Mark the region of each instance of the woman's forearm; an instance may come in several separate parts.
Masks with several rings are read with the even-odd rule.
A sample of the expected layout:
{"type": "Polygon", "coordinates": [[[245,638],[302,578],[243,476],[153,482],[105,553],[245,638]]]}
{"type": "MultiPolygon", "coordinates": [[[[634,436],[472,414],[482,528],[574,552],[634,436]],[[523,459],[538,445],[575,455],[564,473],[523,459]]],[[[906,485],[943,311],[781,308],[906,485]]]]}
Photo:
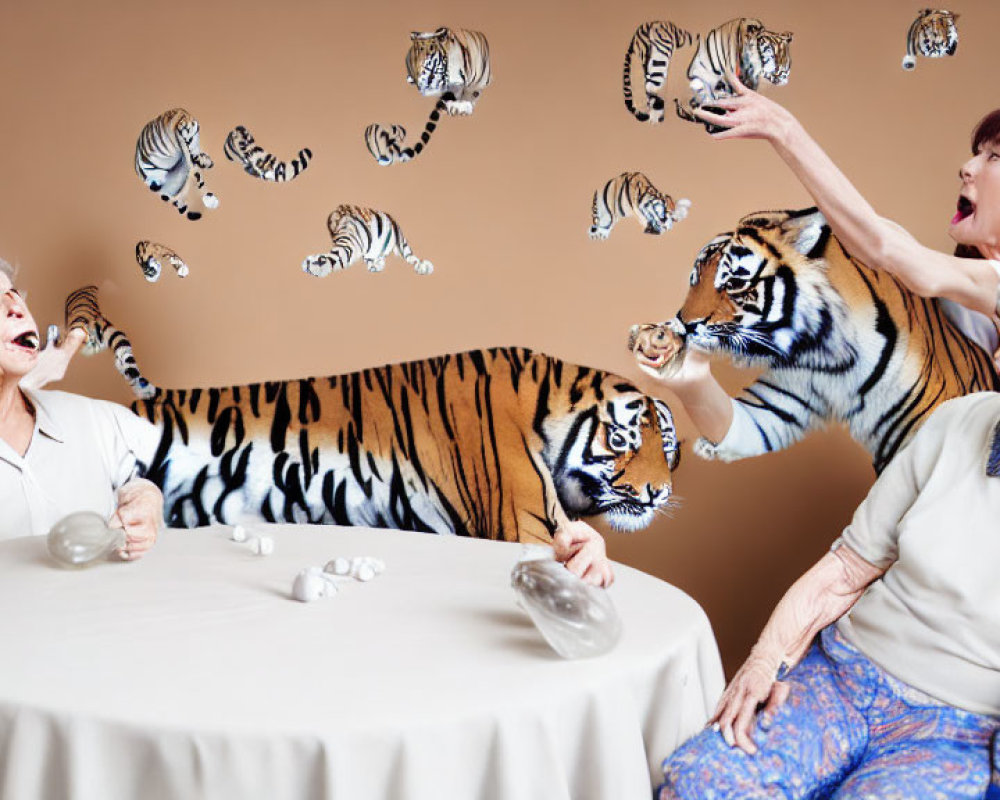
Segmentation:
{"type": "Polygon", "coordinates": [[[773,612],[752,651],[751,658],[763,661],[771,675],[777,673],[782,664],[792,666],[800,659],[817,633],[823,628],[843,616],[860,597],[869,584],[883,574],[884,570],[869,563],[845,545],[828,553],[798,580],[781,599],[773,612]]]}
{"type": "Polygon", "coordinates": [[[681,402],[699,434],[715,444],[724,439],[732,424],[733,418],[732,401],[730,397],[709,371],[694,381],[671,385],[671,389],[681,402]]]}
{"type": "Polygon", "coordinates": [[[997,299],[998,276],[987,263],[976,259],[958,258],[924,247],[902,227],[880,216],[802,126],[789,114],[788,119],[772,139],[773,146],[811,195],[845,249],[867,265],[891,273],[916,294],[926,297],[945,297],[982,313],[993,315],[997,299]]]}

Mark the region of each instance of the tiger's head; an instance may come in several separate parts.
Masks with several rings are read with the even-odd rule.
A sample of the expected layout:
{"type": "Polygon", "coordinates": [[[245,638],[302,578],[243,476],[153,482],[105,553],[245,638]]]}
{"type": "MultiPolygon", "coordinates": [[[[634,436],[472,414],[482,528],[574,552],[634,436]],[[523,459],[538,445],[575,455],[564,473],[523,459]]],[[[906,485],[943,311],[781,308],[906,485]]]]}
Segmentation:
{"type": "Polygon", "coordinates": [[[792,40],[792,33],[788,32],[779,33],[763,30],[757,35],[757,45],[761,63],[763,76],[774,85],[786,85],[789,79],[791,64],[789,45],[792,40]]]}
{"type": "Polygon", "coordinates": [[[917,52],[926,57],[941,57],[954,54],[957,48],[958,40],[957,28],[955,23],[959,16],[946,10],[925,9],[921,11],[915,34],[917,52]]]}
{"type": "Polygon", "coordinates": [[[847,340],[849,308],[831,281],[831,231],[823,216],[815,207],[799,211],[756,212],[741,219],[736,230],[717,236],[699,252],[692,269],[687,297],[671,326],[683,335],[685,345],[704,351],[723,352],[741,362],[758,362],[774,367],[809,366],[814,361],[827,367],[851,356],[851,345],[847,340]]]}
{"type": "Polygon", "coordinates": [[[433,32],[411,32],[411,45],[406,57],[407,81],[416,87],[423,96],[439,95],[447,90],[447,73],[448,65],[447,42],[449,30],[443,27],[433,32]]]}
{"type": "Polygon", "coordinates": [[[599,383],[588,384],[590,390],[577,397],[570,391],[565,414],[554,413],[545,425],[546,441],[545,456],[553,475],[560,503],[570,516],[601,516],[616,530],[633,531],[649,526],[657,512],[672,508],[672,471],[678,466],[680,453],[672,415],[666,403],[647,395],[620,377],[605,374],[599,383]]]}

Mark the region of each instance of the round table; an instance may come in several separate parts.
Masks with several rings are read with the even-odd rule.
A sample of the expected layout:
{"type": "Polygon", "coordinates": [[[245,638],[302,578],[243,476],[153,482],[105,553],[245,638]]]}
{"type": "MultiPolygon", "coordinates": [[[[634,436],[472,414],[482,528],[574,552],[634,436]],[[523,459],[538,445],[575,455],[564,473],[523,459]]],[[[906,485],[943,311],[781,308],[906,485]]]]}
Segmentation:
{"type": "Polygon", "coordinates": [[[611,593],[624,623],[623,637],[611,654],[570,662],[555,655],[515,601],[508,574],[522,552],[516,544],[361,528],[259,525],[248,532],[273,536],[275,553],[258,557],[247,543],[234,543],[226,526],[163,533],[153,551],[137,563],[106,562],[85,570],[62,570],[49,558],[43,536],[0,542],[0,795],[8,800],[70,797],[79,800],[232,798],[380,800],[544,798],[548,800],[648,800],[663,757],[703,725],[723,686],[722,667],[707,618],[693,599],[662,581],[618,564],[611,593]],[[368,583],[346,582],[336,596],[304,604],[291,599],[292,580],[303,567],[320,566],[337,556],[372,555],[385,560],[387,572],[368,583]]]}

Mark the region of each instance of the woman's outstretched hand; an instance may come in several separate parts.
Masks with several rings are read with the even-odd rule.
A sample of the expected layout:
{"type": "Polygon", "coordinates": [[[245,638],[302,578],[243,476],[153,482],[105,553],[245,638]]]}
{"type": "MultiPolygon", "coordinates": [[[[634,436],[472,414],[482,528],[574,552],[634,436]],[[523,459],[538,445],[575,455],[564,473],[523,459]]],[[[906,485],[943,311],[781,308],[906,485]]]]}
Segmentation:
{"type": "Polygon", "coordinates": [[[724,113],[713,113],[701,107],[691,110],[698,119],[726,129],[711,135],[715,139],[764,139],[775,145],[783,144],[787,139],[790,131],[797,123],[795,117],[782,106],[745,86],[731,73],[727,73],[727,79],[734,90],[734,95],[710,100],[710,106],[721,109],[724,113]]]}
{"type": "Polygon", "coordinates": [[[739,670],[724,692],[710,723],[717,725],[725,741],[730,747],[737,746],[752,756],[758,750],[752,738],[752,732],[757,714],[760,707],[760,723],[763,730],[769,728],[774,712],[788,698],[789,686],[775,679],[779,667],[771,660],[752,653],[750,657],[739,670]]]}

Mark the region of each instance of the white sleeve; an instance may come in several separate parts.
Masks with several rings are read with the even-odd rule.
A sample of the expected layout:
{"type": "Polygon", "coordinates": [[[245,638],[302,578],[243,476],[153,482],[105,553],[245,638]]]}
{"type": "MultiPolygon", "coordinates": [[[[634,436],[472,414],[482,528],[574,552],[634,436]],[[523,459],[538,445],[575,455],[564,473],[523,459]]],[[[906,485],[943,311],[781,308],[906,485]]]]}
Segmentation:
{"type": "Polygon", "coordinates": [[[108,461],[114,488],[116,489],[140,473],[142,469],[151,462],[160,440],[160,430],[146,420],[142,419],[125,407],[108,401],[97,401],[99,405],[101,414],[105,419],[109,429],[109,442],[108,461]]]}

